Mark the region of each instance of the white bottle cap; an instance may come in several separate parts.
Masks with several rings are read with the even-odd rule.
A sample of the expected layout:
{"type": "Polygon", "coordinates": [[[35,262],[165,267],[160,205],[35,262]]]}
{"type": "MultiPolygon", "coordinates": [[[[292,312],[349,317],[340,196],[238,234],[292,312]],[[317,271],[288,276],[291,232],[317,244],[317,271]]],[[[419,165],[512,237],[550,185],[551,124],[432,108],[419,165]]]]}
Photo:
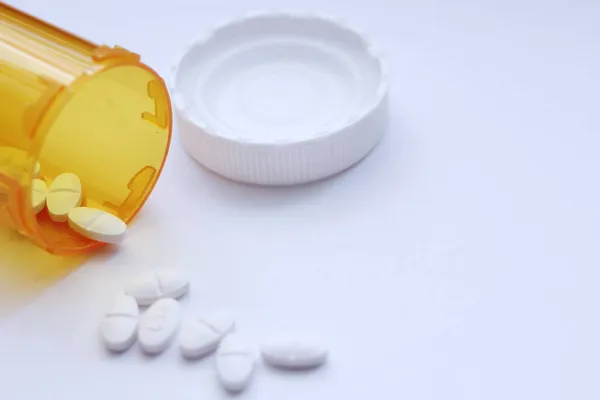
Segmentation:
{"type": "Polygon", "coordinates": [[[242,19],[221,24],[207,35],[197,40],[189,47],[176,66],[170,83],[182,142],[187,152],[208,169],[233,180],[266,185],[290,185],[321,179],[344,170],[364,158],[379,141],[386,128],[388,79],[386,66],[372,44],[363,36],[339,21],[316,15],[279,13],[255,13],[242,19]]]}

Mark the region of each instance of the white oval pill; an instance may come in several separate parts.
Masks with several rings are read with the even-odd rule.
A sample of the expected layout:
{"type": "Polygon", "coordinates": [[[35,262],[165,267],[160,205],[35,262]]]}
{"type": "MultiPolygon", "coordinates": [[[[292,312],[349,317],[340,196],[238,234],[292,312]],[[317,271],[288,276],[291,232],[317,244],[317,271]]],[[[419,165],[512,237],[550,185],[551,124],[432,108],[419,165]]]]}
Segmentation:
{"type": "Polygon", "coordinates": [[[75,231],[86,238],[101,242],[115,244],[119,243],[124,239],[127,229],[127,225],[119,218],[105,211],[87,207],[76,207],[69,211],[68,216],[69,226],[75,231]]]}
{"type": "Polygon", "coordinates": [[[39,179],[32,179],[32,189],[31,196],[32,208],[35,214],[37,214],[42,211],[46,203],[48,188],[46,184],[43,180],[39,179]]]}
{"type": "Polygon", "coordinates": [[[325,345],[319,339],[303,336],[283,336],[269,339],[261,348],[262,355],[265,362],[275,367],[294,369],[299,369],[314,368],[323,364],[327,360],[328,351],[325,345]]]}
{"type": "Polygon", "coordinates": [[[219,346],[216,358],[217,373],[221,383],[226,390],[233,392],[239,392],[245,389],[248,385],[251,379],[255,364],[255,350],[245,342],[238,334],[233,333],[224,337],[219,346]]]}
{"type": "Polygon", "coordinates": [[[126,295],[120,295],[117,299],[111,309],[106,314],[100,325],[101,336],[106,347],[110,350],[116,352],[121,352],[127,350],[135,341],[139,316],[139,308],[134,298],[126,295]]]}
{"type": "Polygon", "coordinates": [[[169,298],[159,300],[150,307],[143,315],[140,320],[138,331],[138,339],[143,351],[149,354],[157,354],[163,352],[169,345],[179,326],[181,314],[180,305],[176,300],[169,298]]]}
{"type": "Polygon", "coordinates": [[[143,306],[150,305],[159,299],[164,298],[172,298],[176,299],[185,295],[189,289],[189,280],[181,272],[174,270],[167,269],[152,271],[139,275],[126,286],[126,293],[136,298],[139,305],[143,306]]]}
{"type": "Polygon", "coordinates": [[[183,324],[180,339],[180,350],[183,357],[189,359],[196,359],[207,355],[216,350],[220,342],[224,336],[234,331],[235,327],[235,323],[233,318],[228,312],[222,311],[212,313],[208,313],[201,318],[189,318],[183,324]]]}
{"type": "Polygon", "coordinates": [[[49,214],[51,219],[56,222],[67,222],[68,214],[73,208],[80,206],[82,199],[82,188],[80,179],[77,175],[70,173],[63,173],[55,178],[49,188],[46,202],[49,214]]]}

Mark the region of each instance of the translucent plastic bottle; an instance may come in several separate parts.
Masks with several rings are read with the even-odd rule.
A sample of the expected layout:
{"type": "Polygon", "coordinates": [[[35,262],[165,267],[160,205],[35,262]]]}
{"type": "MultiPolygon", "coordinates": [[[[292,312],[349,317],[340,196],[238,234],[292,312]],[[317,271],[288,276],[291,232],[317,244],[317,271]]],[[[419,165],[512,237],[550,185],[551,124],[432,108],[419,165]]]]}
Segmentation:
{"type": "Polygon", "coordinates": [[[45,211],[35,216],[31,208],[31,182],[36,161],[42,166],[42,178],[48,182],[62,172],[73,172],[81,178],[86,205],[109,211],[128,222],[136,215],[152,191],[164,165],[170,143],[172,123],[170,100],[163,80],[152,70],[140,62],[139,56],[119,47],[112,48],[96,45],[15,9],[0,2],[0,227],[7,226],[15,229],[49,252],[56,254],[84,253],[101,245],[83,238],[69,229],[67,225],[52,222],[45,211]]]}

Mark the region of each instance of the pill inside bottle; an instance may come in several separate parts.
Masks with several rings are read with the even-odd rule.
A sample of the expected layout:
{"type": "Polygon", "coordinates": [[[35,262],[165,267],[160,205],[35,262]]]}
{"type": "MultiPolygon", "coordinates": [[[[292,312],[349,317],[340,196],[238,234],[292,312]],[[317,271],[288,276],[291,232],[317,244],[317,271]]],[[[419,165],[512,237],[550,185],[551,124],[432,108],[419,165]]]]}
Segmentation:
{"type": "Polygon", "coordinates": [[[0,95],[5,105],[0,112],[0,227],[7,226],[30,238],[33,242],[54,254],[70,254],[88,252],[101,244],[71,230],[64,216],[50,218],[47,208],[36,214],[32,206],[33,179],[42,179],[49,187],[60,174],[71,173],[81,178],[82,205],[110,213],[127,223],[137,214],[154,188],[166,159],[171,137],[171,106],[165,83],[152,69],[141,63],[138,55],[122,48],[94,44],[0,2],[0,26],[7,26],[6,44],[0,48],[0,59],[7,61],[0,69],[0,95]]]}

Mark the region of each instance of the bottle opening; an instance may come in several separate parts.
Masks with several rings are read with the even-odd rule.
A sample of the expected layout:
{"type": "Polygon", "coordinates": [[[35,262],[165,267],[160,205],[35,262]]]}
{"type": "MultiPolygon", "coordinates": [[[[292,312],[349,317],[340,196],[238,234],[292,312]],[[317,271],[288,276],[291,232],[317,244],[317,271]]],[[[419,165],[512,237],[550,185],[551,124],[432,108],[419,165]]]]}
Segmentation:
{"type": "MultiPolygon", "coordinates": [[[[36,144],[42,179],[49,185],[56,176],[68,172],[78,175],[83,187],[83,205],[108,211],[129,223],[145,202],[160,175],[169,148],[171,131],[171,112],[169,98],[163,82],[154,72],[140,65],[124,65],[105,69],[92,75],[84,75],[57,97],[57,102],[48,110],[41,123],[38,134],[41,138],[36,144]]],[[[99,244],[84,238],[71,230],[66,223],[56,223],[49,218],[48,211],[44,210],[37,215],[35,227],[38,238],[50,252],[58,253],[81,252],[95,247],[99,244]]]]}

